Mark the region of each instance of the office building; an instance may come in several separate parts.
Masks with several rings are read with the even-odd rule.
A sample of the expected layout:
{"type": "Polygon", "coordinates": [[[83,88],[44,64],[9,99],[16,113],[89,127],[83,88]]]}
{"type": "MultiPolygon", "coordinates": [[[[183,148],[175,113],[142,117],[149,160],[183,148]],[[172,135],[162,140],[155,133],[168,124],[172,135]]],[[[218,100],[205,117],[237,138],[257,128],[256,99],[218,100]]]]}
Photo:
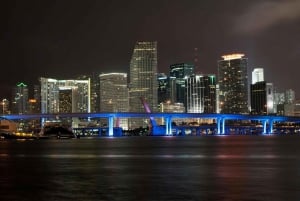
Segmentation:
{"type": "MultiPolygon", "coordinates": [[[[105,74],[101,74],[99,75],[100,85],[100,112],[128,112],[129,110],[129,103],[128,98],[129,96],[128,91],[128,87],[127,74],[125,73],[109,73],[105,74]]],[[[116,126],[120,126],[124,129],[128,129],[128,120],[126,119],[117,119],[119,120],[114,122],[120,125],[114,125],[116,126]]]]}
{"type": "Polygon", "coordinates": [[[287,104],[291,104],[295,102],[295,91],[291,89],[289,89],[285,91],[285,103],[287,104]]]}
{"type": "Polygon", "coordinates": [[[169,89],[169,78],[163,73],[159,73],[157,74],[158,88],[157,92],[158,94],[158,103],[160,106],[160,104],[170,100],[169,89]]]}
{"type": "Polygon", "coordinates": [[[2,99],[1,103],[0,101],[1,105],[2,115],[7,114],[9,114],[10,113],[9,108],[9,101],[6,99],[2,99]]]}
{"type": "Polygon", "coordinates": [[[215,75],[192,75],[186,79],[186,98],[187,112],[190,113],[216,113],[216,79],[215,75]]]}
{"type": "Polygon", "coordinates": [[[82,113],[90,112],[90,79],[84,80],[60,80],[41,77],[40,79],[41,87],[41,113],[66,113],[64,112],[71,113],[77,113],[84,112],[82,113]]]}
{"type": "Polygon", "coordinates": [[[29,94],[28,87],[25,83],[21,82],[20,81],[13,89],[12,106],[12,113],[17,114],[26,114],[28,110],[28,106],[29,94]]]}
{"type": "Polygon", "coordinates": [[[184,103],[185,107],[187,107],[186,98],[186,88],[185,83],[186,85],[186,79],[190,77],[190,76],[194,74],[194,66],[193,64],[183,63],[177,63],[179,64],[174,64],[170,66],[170,97],[172,102],[175,103],[184,103]]]}
{"type": "Polygon", "coordinates": [[[218,62],[218,73],[219,95],[219,103],[220,113],[245,114],[249,112],[248,108],[249,106],[248,101],[249,97],[248,92],[248,81],[247,58],[244,58],[244,54],[231,54],[222,56],[223,59],[218,62]]]}
{"type": "MultiPolygon", "coordinates": [[[[129,94],[129,98],[130,112],[145,112],[143,105],[141,101],[141,97],[144,98],[153,112],[157,111],[158,102],[157,95],[157,90],[158,86],[157,79],[157,42],[137,42],[134,48],[130,63],[130,71],[129,94]]],[[[130,127],[134,128],[147,125],[143,119],[133,119],[130,123],[130,127]]]]}
{"type": "Polygon", "coordinates": [[[259,81],[261,82],[256,82],[255,84],[251,84],[250,88],[251,104],[251,113],[254,114],[260,114],[262,115],[273,114],[275,113],[274,106],[274,92],[273,85],[272,83],[268,83],[264,81],[259,81]]]}
{"type": "Polygon", "coordinates": [[[252,84],[256,84],[255,83],[264,81],[264,69],[262,68],[255,68],[252,72],[252,84]]]}

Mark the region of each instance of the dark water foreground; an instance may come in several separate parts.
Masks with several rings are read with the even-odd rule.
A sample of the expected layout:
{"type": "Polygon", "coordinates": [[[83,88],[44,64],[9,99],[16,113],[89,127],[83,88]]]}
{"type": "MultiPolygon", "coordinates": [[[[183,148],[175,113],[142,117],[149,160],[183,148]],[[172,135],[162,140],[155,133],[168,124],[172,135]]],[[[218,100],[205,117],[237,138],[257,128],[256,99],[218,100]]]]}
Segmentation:
{"type": "Polygon", "coordinates": [[[27,140],[23,141],[11,140],[0,141],[0,200],[113,200],[210,200],[215,201],[219,200],[274,201],[281,200],[285,201],[300,200],[300,136],[217,136],[199,137],[135,137],[59,140],[27,140]]]}

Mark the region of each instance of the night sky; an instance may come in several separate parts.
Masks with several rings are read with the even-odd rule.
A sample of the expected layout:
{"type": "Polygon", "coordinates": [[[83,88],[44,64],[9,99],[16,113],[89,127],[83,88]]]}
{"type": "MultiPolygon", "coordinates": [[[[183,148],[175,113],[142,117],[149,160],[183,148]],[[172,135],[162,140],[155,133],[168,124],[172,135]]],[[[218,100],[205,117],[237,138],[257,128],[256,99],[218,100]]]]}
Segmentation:
{"type": "Polygon", "coordinates": [[[266,80],[274,83],[278,90],[295,89],[297,97],[300,97],[299,77],[300,73],[300,0],[153,0],[109,0],[79,1],[49,0],[29,1],[18,0],[1,3],[0,16],[1,27],[0,38],[0,63],[1,69],[0,92],[0,98],[11,98],[11,86],[21,81],[30,85],[39,83],[38,78],[42,76],[60,79],[73,79],[82,74],[86,74],[119,71],[128,72],[130,59],[136,41],[158,41],[158,66],[159,72],[168,73],[169,65],[180,62],[194,62],[194,47],[198,48],[199,67],[196,71],[204,73],[217,73],[217,61],[221,59],[222,55],[230,53],[244,53],[248,59],[250,70],[256,67],[264,67],[266,80]]]}

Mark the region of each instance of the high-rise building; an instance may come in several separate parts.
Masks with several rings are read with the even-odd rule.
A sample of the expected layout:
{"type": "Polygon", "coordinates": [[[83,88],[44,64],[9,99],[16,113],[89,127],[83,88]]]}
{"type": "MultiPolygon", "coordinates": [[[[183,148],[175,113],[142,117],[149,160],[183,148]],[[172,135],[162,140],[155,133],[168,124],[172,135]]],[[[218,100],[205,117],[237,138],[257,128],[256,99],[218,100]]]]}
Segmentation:
{"type": "Polygon", "coordinates": [[[216,80],[215,75],[193,75],[186,79],[186,94],[187,112],[190,113],[215,113],[216,111],[216,80]]]}
{"type": "Polygon", "coordinates": [[[28,103],[29,97],[28,86],[22,82],[19,82],[13,89],[12,107],[12,113],[19,114],[26,114],[28,109],[28,103]]]}
{"type": "Polygon", "coordinates": [[[6,99],[2,99],[0,103],[1,103],[1,113],[2,115],[10,113],[9,110],[9,101],[6,99]]]}
{"type": "Polygon", "coordinates": [[[40,85],[34,85],[33,97],[33,101],[32,99],[31,102],[34,108],[32,112],[35,113],[40,113],[41,109],[41,89],[40,85]]]}
{"type": "Polygon", "coordinates": [[[127,75],[126,73],[109,73],[105,74],[101,74],[99,75],[100,85],[100,112],[128,112],[129,106],[128,96],[127,75]]]}
{"type": "MultiPolygon", "coordinates": [[[[128,87],[127,74],[125,73],[108,73],[106,74],[101,74],[99,75],[100,85],[100,112],[128,112],[129,110],[128,91],[128,87]]],[[[126,119],[118,119],[118,121],[114,121],[120,125],[114,125],[119,127],[120,126],[125,129],[128,129],[128,120],[126,119]]]]}
{"type": "Polygon", "coordinates": [[[170,93],[171,101],[174,103],[184,103],[185,107],[187,107],[186,102],[186,96],[185,91],[186,93],[186,88],[185,83],[186,85],[186,79],[190,77],[190,76],[194,74],[194,66],[193,64],[181,63],[177,63],[179,64],[174,64],[170,66],[170,93]]]}
{"type": "Polygon", "coordinates": [[[264,69],[262,68],[255,68],[252,72],[252,84],[255,84],[256,82],[260,82],[264,81],[264,69]]]}
{"type": "Polygon", "coordinates": [[[248,75],[247,58],[244,58],[244,54],[233,54],[229,55],[225,55],[221,57],[224,58],[218,62],[218,73],[219,95],[219,103],[220,113],[245,114],[249,112],[248,109],[249,106],[248,101],[248,75]]]}
{"type": "Polygon", "coordinates": [[[89,79],[90,77],[90,84],[91,88],[90,92],[91,110],[92,113],[99,112],[100,110],[100,87],[99,74],[94,73],[88,77],[82,77],[82,79],[89,79]]]}
{"type": "MultiPolygon", "coordinates": [[[[137,42],[134,48],[130,63],[130,73],[129,92],[129,96],[130,112],[145,112],[143,106],[141,102],[141,97],[145,99],[152,111],[157,111],[158,102],[157,97],[157,89],[158,85],[157,80],[157,42],[137,42]]],[[[130,127],[134,128],[142,126],[146,126],[144,120],[140,119],[135,119],[130,122],[130,127]]]]}
{"type": "Polygon", "coordinates": [[[44,78],[40,78],[41,88],[41,113],[56,113],[73,112],[71,113],[78,112],[90,112],[90,80],[59,80],[48,78],[44,78]]]}
{"type": "Polygon", "coordinates": [[[157,77],[158,83],[158,102],[159,104],[163,103],[167,101],[169,101],[170,97],[169,96],[169,82],[168,84],[169,80],[168,77],[163,73],[158,73],[157,77]]]}
{"type": "Polygon", "coordinates": [[[290,104],[294,103],[295,99],[295,91],[291,89],[287,89],[289,90],[286,90],[285,95],[285,102],[286,104],[290,104]]]}
{"type": "Polygon", "coordinates": [[[267,83],[264,81],[260,81],[262,82],[256,82],[255,84],[251,84],[250,88],[251,104],[251,113],[254,114],[262,114],[266,115],[267,114],[271,114],[275,113],[274,106],[274,93],[273,84],[271,83],[267,83]]]}
{"type": "Polygon", "coordinates": [[[216,93],[216,76],[213,74],[208,74],[210,75],[206,75],[203,77],[204,81],[204,113],[216,113],[217,111],[216,102],[217,104],[216,93]]]}

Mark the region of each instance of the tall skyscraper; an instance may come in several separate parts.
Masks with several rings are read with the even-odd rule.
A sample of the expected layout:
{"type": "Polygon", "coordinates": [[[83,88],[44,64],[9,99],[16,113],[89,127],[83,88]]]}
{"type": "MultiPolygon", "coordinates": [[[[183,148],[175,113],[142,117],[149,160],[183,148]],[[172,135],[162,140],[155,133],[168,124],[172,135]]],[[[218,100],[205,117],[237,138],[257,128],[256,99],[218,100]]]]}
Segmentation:
{"type": "Polygon", "coordinates": [[[274,93],[273,84],[271,83],[267,83],[264,81],[260,81],[262,82],[256,82],[255,84],[251,84],[250,88],[251,104],[251,113],[254,114],[262,114],[266,115],[267,114],[271,114],[275,113],[274,106],[274,93]]]}
{"type": "Polygon", "coordinates": [[[170,94],[172,103],[184,103],[185,107],[187,107],[186,102],[186,96],[185,91],[186,93],[186,88],[185,83],[186,85],[186,79],[190,77],[190,76],[194,74],[194,66],[193,64],[181,63],[177,63],[179,64],[174,64],[170,66],[170,94]]]}
{"type": "Polygon", "coordinates": [[[25,83],[21,82],[20,81],[13,89],[12,107],[12,113],[19,114],[26,114],[28,109],[28,104],[29,96],[28,87],[25,83]]]}
{"type": "Polygon", "coordinates": [[[252,72],[252,84],[255,84],[256,82],[260,82],[264,81],[264,69],[262,68],[255,68],[252,72]]]}
{"type": "Polygon", "coordinates": [[[167,76],[163,73],[158,73],[157,77],[158,83],[158,102],[159,104],[163,103],[167,101],[169,101],[170,97],[169,96],[169,80],[168,76],[167,76]]]}
{"type": "Polygon", "coordinates": [[[199,75],[193,75],[186,79],[186,94],[187,112],[190,113],[215,113],[216,111],[216,80],[215,75],[201,75],[197,74],[199,75]]]}
{"type": "Polygon", "coordinates": [[[76,78],[76,80],[86,80],[90,79],[90,111],[93,113],[98,112],[100,111],[99,106],[100,108],[100,98],[99,91],[100,93],[99,84],[100,86],[99,79],[99,74],[93,73],[90,75],[81,75],[76,78]]]}
{"type": "Polygon", "coordinates": [[[248,99],[248,81],[247,58],[244,58],[244,54],[232,54],[230,55],[226,55],[222,56],[223,59],[218,62],[218,73],[219,95],[219,103],[220,113],[230,113],[237,114],[239,113],[244,114],[248,113],[248,106],[249,108],[248,99]]]}
{"type": "Polygon", "coordinates": [[[9,112],[9,101],[6,99],[2,99],[0,103],[2,104],[0,104],[1,106],[1,113],[2,115],[10,113],[9,112]]]}
{"type": "MultiPolygon", "coordinates": [[[[153,112],[157,111],[158,104],[157,95],[157,89],[158,85],[157,80],[157,42],[137,42],[134,48],[130,63],[130,75],[129,92],[129,96],[130,112],[145,112],[143,106],[141,102],[141,97],[143,97],[150,107],[153,112]]],[[[143,126],[145,126],[144,120],[135,120],[130,122],[132,128],[143,126]]]]}
{"type": "Polygon", "coordinates": [[[41,109],[41,89],[40,85],[34,85],[33,97],[34,101],[33,99],[34,104],[33,102],[34,108],[34,112],[39,113],[40,113],[41,109]]]}
{"type": "Polygon", "coordinates": [[[90,112],[90,80],[59,80],[48,78],[44,78],[40,78],[41,88],[41,113],[54,113],[75,112],[90,112]]]}
{"type": "MultiPolygon", "coordinates": [[[[99,75],[100,85],[100,112],[129,112],[128,89],[127,73],[108,73],[106,74],[101,74],[99,75]]],[[[120,126],[125,129],[128,129],[128,119],[118,119],[118,121],[114,121],[119,125],[114,125],[119,127],[120,126]]]]}
{"type": "Polygon", "coordinates": [[[294,103],[295,99],[295,91],[291,89],[287,89],[289,90],[286,90],[285,95],[285,103],[289,104],[294,103]]]}
{"type": "Polygon", "coordinates": [[[106,74],[100,74],[99,78],[100,82],[100,112],[128,112],[129,105],[128,96],[127,78],[127,74],[125,73],[108,73],[106,74]]]}

